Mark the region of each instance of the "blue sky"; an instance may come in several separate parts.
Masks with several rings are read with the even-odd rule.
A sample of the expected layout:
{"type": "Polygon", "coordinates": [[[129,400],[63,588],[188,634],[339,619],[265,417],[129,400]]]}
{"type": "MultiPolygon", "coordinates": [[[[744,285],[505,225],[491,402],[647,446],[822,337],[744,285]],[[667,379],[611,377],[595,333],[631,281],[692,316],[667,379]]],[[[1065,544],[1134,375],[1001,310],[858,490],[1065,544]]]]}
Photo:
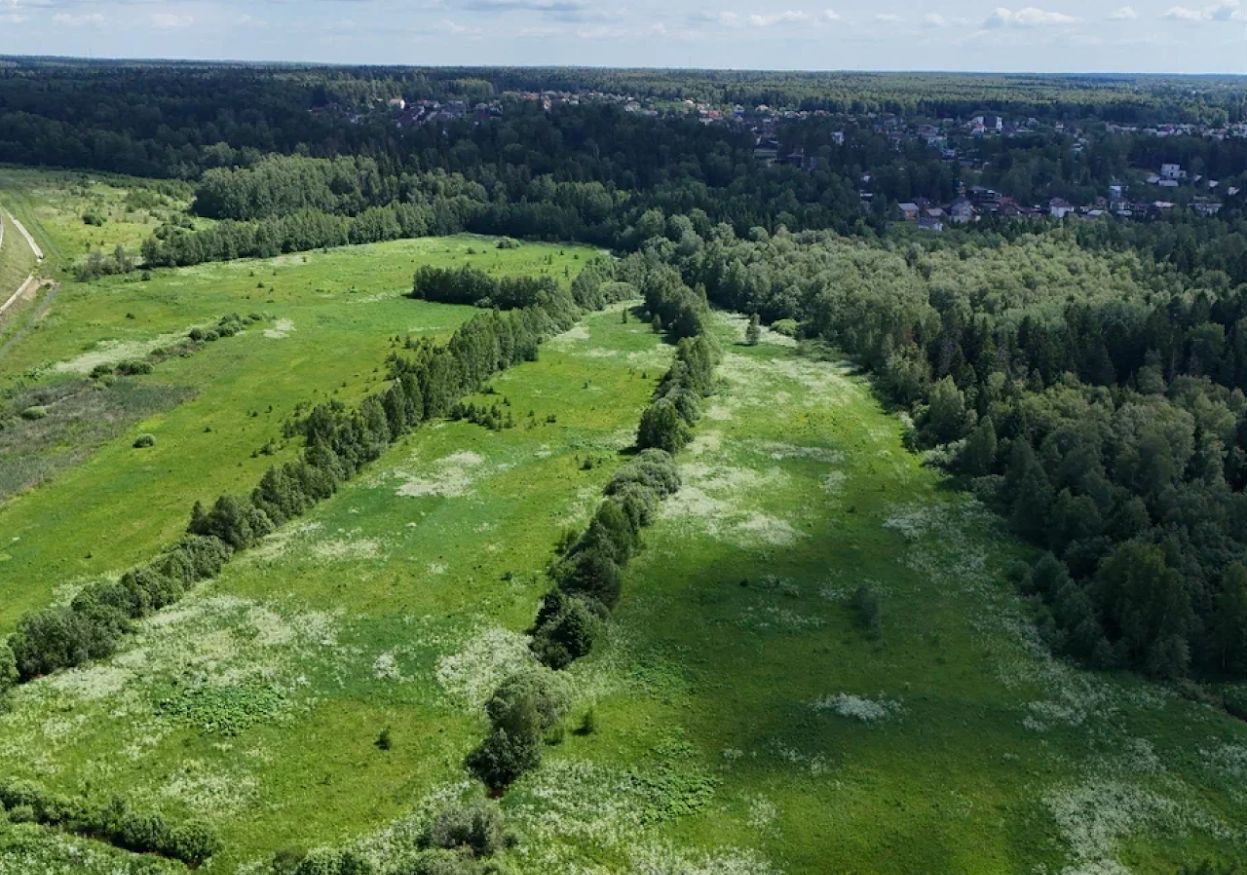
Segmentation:
{"type": "Polygon", "coordinates": [[[1000,0],[933,0],[919,5],[892,0],[610,0],[113,0],[0,0],[0,54],[54,54],[79,56],[311,61],[356,63],[656,66],[770,69],[1213,72],[1247,73],[1247,0],[1138,0],[1036,0],[1036,4],[996,5],[1000,0]]]}

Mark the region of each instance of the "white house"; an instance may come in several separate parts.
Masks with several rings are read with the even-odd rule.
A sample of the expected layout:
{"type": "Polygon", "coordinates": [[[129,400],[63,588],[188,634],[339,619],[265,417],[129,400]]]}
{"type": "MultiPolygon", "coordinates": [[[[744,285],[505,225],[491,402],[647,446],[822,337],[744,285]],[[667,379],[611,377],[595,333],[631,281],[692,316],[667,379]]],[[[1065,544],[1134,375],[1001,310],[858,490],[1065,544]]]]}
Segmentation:
{"type": "Polygon", "coordinates": [[[1160,176],[1164,179],[1169,180],[1179,180],[1185,178],[1187,174],[1182,169],[1180,164],[1176,163],[1162,163],[1160,176]]]}
{"type": "Polygon", "coordinates": [[[1049,213],[1052,218],[1063,219],[1069,214],[1075,211],[1075,207],[1067,201],[1061,198],[1052,198],[1049,203],[1049,213]]]}

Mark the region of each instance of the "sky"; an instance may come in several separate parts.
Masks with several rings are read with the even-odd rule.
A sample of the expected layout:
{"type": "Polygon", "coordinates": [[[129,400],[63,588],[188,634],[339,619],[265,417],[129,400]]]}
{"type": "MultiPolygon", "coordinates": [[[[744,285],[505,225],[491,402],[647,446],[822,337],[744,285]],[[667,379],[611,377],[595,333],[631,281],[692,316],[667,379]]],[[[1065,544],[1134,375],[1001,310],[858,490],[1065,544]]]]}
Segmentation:
{"type": "Polygon", "coordinates": [[[41,54],[113,58],[168,58],[430,65],[565,65],[833,70],[955,70],[1021,72],[1132,72],[1247,73],[1247,0],[1137,0],[1035,0],[1042,5],[997,6],[998,0],[929,0],[920,4],[895,0],[567,0],[0,0],[0,54],[41,54]]]}

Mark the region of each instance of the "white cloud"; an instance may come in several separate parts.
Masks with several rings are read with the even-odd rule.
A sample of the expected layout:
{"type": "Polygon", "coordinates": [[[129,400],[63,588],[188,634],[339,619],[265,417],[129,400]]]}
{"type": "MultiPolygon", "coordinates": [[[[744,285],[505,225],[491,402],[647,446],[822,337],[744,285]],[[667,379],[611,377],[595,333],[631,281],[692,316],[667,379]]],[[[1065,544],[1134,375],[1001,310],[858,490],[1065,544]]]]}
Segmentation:
{"type": "Polygon", "coordinates": [[[1242,21],[1247,20],[1247,10],[1243,9],[1239,0],[1223,0],[1221,2],[1198,9],[1184,6],[1173,6],[1162,15],[1165,19],[1173,20],[1199,22],[1204,21],[1242,21]]]}
{"type": "Polygon", "coordinates": [[[1024,27],[1066,25],[1075,23],[1078,19],[1063,13],[1045,10],[1034,7],[1025,7],[1016,11],[1003,7],[997,7],[984,24],[988,28],[996,28],[1009,26],[1024,27]]]}
{"type": "Polygon", "coordinates": [[[104,16],[99,13],[90,13],[74,14],[61,12],[53,15],[53,22],[57,24],[69,27],[98,26],[104,24],[104,16]]]}
{"type": "Polygon", "coordinates": [[[1134,8],[1130,6],[1123,6],[1114,11],[1108,16],[1110,20],[1124,21],[1127,20],[1134,20],[1138,18],[1138,14],[1134,8]]]}
{"type": "Polygon", "coordinates": [[[940,13],[928,13],[923,16],[922,21],[926,26],[940,28],[948,26],[948,21],[940,13]]]}
{"type": "Polygon", "coordinates": [[[151,14],[150,19],[152,26],[158,29],[168,30],[185,28],[190,26],[194,23],[194,19],[192,15],[170,12],[157,12],[151,14]]]}
{"type": "Polygon", "coordinates": [[[810,21],[810,15],[806,12],[794,10],[786,10],[782,12],[761,14],[756,13],[748,16],[749,23],[756,27],[768,27],[778,24],[800,23],[810,21]]]}
{"type": "Polygon", "coordinates": [[[822,16],[826,21],[838,21],[841,17],[835,10],[828,8],[823,11],[822,16]]]}
{"type": "Polygon", "coordinates": [[[882,23],[899,23],[903,20],[901,16],[893,13],[880,13],[875,15],[875,20],[876,20],[882,23]]]}
{"type": "Polygon", "coordinates": [[[443,19],[439,24],[440,28],[445,32],[457,36],[479,36],[483,33],[480,28],[464,25],[449,19],[443,19]]]}

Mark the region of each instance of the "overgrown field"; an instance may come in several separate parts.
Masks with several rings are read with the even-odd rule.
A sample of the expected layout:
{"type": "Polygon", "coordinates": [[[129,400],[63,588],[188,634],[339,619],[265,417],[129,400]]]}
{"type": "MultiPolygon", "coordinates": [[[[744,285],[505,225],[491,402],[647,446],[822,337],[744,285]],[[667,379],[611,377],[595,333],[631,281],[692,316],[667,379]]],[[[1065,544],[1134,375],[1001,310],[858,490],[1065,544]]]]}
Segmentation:
{"type": "Polygon", "coordinates": [[[194,500],[210,501],[224,491],[250,489],[273,460],[293,451],[282,438],[282,427],[298,407],[332,399],[353,402],[385,378],[385,356],[409,336],[445,337],[474,310],[403,299],[417,264],[470,264],[496,273],[519,274],[549,273],[566,282],[593,253],[587,248],[537,245],[499,251],[491,239],[465,236],[389,243],[257,262],[239,262],[157,273],[149,282],[134,276],[64,284],[53,306],[30,330],[0,354],[0,415],[7,427],[0,437],[0,550],[0,629],[8,630],[24,610],[46,603],[56,588],[114,574],[147,557],[182,531],[194,500]],[[151,374],[119,378],[110,386],[87,379],[92,369],[142,359],[156,349],[183,341],[194,326],[209,327],[229,312],[261,317],[242,333],[156,364],[151,374]],[[10,489],[51,478],[43,486],[16,498],[4,498],[10,489]],[[31,406],[46,407],[46,419],[26,423],[20,414],[31,406]],[[151,434],[156,446],[140,450],[131,446],[141,434],[151,434]]]}
{"type": "MultiPolygon", "coordinates": [[[[10,776],[37,778],[65,792],[83,790],[152,800],[171,817],[205,816],[219,825],[228,850],[213,861],[211,871],[227,872],[243,861],[265,860],[281,847],[349,842],[409,813],[414,802],[431,794],[459,794],[470,787],[461,760],[481,735],[480,705],[504,674],[527,660],[523,630],[547,584],[540,574],[563,530],[581,525],[633,437],[636,419],[669,361],[670,349],[645,325],[615,310],[597,315],[544,346],[540,361],[516,367],[493,381],[493,392],[475,400],[505,407],[516,425],[496,432],[462,421],[418,431],[323,506],[234,562],[220,579],[144,625],[132,645],[108,662],[35,682],[16,692],[10,712],[0,717],[0,746],[10,776]],[[374,742],[389,727],[394,745],[384,752],[374,742]]],[[[405,302],[415,311],[438,306],[405,302]]]]}
{"type": "MultiPolygon", "coordinates": [[[[1134,677],[1077,671],[1046,656],[1006,575],[1023,551],[982,511],[901,446],[903,423],[877,406],[866,380],[769,332],[756,347],[742,345],[743,322],[720,314],[721,384],[680,463],[685,485],[666,505],[628,571],[607,640],[568,673],[574,704],[563,740],[501,800],[518,845],[505,855],[519,872],[658,872],[662,873],[1167,871],[1202,856],[1229,860],[1242,845],[1247,736],[1239,722],[1134,677]]],[[[232,564],[219,579],[146,623],[115,659],[21,687],[0,723],[0,746],[10,776],[37,778],[59,791],[146,798],[171,817],[205,816],[219,827],[226,846],[208,872],[257,871],[279,849],[349,844],[377,859],[410,845],[437,809],[483,792],[463,771],[463,757],[483,735],[482,702],[504,675],[529,661],[523,632],[546,585],[540,573],[562,531],[582,527],[671,353],[645,325],[616,311],[599,314],[543,347],[540,361],[511,369],[473,401],[509,412],[516,426],[496,432],[461,421],[417,431],[331,500],[232,564]]],[[[9,866],[68,852],[38,841],[0,851],[9,866]]],[[[111,871],[101,858],[87,866],[49,871],[111,871]]]]}

